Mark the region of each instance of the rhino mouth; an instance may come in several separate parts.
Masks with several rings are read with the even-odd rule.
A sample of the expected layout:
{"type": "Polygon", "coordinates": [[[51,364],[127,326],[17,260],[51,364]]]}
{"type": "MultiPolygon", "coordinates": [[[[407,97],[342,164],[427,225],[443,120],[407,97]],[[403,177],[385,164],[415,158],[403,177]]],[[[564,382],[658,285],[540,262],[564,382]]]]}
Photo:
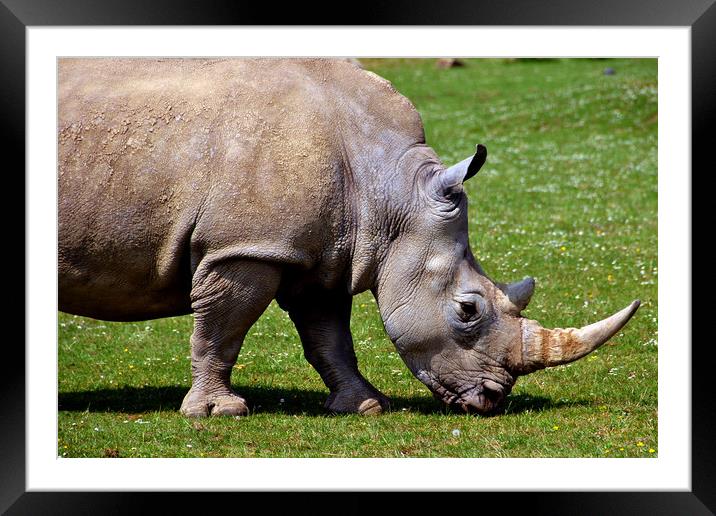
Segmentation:
{"type": "Polygon", "coordinates": [[[458,388],[450,388],[426,371],[419,371],[417,376],[431,391],[435,397],[450,406],[460,407],[464,411],[468,413],[476,413],[482,415],[488,415],[498,410],[511,390],[510,386],[504,385],[490,379],[480,379],[474,384],[458,388]]]}

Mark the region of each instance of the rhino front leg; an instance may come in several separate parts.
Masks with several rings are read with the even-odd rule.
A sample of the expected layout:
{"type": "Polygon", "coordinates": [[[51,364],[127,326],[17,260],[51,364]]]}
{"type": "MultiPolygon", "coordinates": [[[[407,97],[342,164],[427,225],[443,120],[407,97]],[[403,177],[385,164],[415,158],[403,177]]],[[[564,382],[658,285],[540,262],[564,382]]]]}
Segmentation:
{"type": "Polygon", "coordinates": [[[378,414],[389,408],[389,400],[367,381],[359,372],[350,329],[350,318],[352,298],[348,295],[331,292],[321,292],[302,296],[289,306],[289,314],[296,327],[302,342],[306,359],[315,368],[331,392],[324,406],[332,412],[343,413],[378,414]]]}
{"type": "Polygon", "coordinates": [[[259,262],[233,260],[197,268],[191,294],[195,322],[191,342],[192,387],[183,400],[181,411],[185,416],[198,417],[213,415],[245,415],[249,412],[246,401],[232,390],[230,383],[231,373],[247,331],[264,311],[275,295],[280,279],[280,269],[273,265],[259,262]]]}

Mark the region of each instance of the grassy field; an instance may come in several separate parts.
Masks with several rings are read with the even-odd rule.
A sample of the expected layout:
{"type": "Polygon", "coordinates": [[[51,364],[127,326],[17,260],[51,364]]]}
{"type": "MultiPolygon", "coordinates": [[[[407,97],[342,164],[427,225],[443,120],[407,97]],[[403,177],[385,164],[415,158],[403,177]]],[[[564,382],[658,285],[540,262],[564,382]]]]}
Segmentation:
{"type": "Polygon", "coordinates": [[[635,298],[643,300],[641,309],[622,333],[584,360],[521,377],[508,399],[504,414],[491,417],[470,416],[447,409],[408,371],[386,336],[372,295],[365,293],[354,298],[352,328],[362,374],[393,400],[393,411],[380,417],[330,416],[321,408],[328,391],[303,356],[298,336],[287,315],[273,303],[249,333],[231,379],[236,389],[250,401],[251,417],[186,420],[177,411],[190,384],[189,338],[192,328],[191,316],[135,323],[110,323],[59,313],[59,378],[58,455],[65,457],[655,457],[657,453],[657,60],[470,60],[464,67],[437,71],[432,60],[363,60],[365,67],[391,80],[396,88],[413,101],[423,118],[429,143],[448,165],[470,155],[478,142],[488,146],[488,161],[477,177],[468,182],[470,239],[475,255],[492,278],[510,282],[531,274],[537,281],[537,291],[525,315],[551,327],[582,325],[617,311],[635,298]],[[617,72],[611,76],[602,72],[609,66],[617,72]]]}

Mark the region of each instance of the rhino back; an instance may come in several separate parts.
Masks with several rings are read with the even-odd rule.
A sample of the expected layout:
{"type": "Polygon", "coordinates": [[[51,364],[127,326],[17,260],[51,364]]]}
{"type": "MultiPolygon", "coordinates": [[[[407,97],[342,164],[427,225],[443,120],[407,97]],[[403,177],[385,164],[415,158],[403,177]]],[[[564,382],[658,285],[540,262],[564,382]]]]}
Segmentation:
{"type": "Polygon", "coordinates": [[[59,237],[60,309],[107,319],[152,318],[188,312],[192,274],[206,261],[238,257],[276,261],[302,271],[310,271],[328,285],[340,281],[349,260],[354,211],[352,190],[358,182],[375,181],[375,164],[386,160],[386,148],[398,155],[400,148],[422,138],[422,126],[412,106],[381,80],[347,63],[320,60],[90,59],[61,59],[59,66],[59,237]],[[363,164],[355,171],[345,163],[357,159],[363,164]]]}

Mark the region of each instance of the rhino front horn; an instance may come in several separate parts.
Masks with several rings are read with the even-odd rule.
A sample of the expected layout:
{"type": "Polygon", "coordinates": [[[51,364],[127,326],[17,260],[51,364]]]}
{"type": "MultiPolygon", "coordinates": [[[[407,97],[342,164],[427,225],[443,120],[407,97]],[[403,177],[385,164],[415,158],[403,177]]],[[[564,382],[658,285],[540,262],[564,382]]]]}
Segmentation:
{"type": "Polygon", "coordinates": [[[583,357],[596,349],[606,342],[624,326],[634,314],[640,305],[640,300],[635,300],[627,307],[603,320],[579,329],[574,328],[560,329],[545,329],[535,321],[527,319],[522,319],[522,356],[520,373],[525,374],[536,370],[568,363],[583,357]]]}

